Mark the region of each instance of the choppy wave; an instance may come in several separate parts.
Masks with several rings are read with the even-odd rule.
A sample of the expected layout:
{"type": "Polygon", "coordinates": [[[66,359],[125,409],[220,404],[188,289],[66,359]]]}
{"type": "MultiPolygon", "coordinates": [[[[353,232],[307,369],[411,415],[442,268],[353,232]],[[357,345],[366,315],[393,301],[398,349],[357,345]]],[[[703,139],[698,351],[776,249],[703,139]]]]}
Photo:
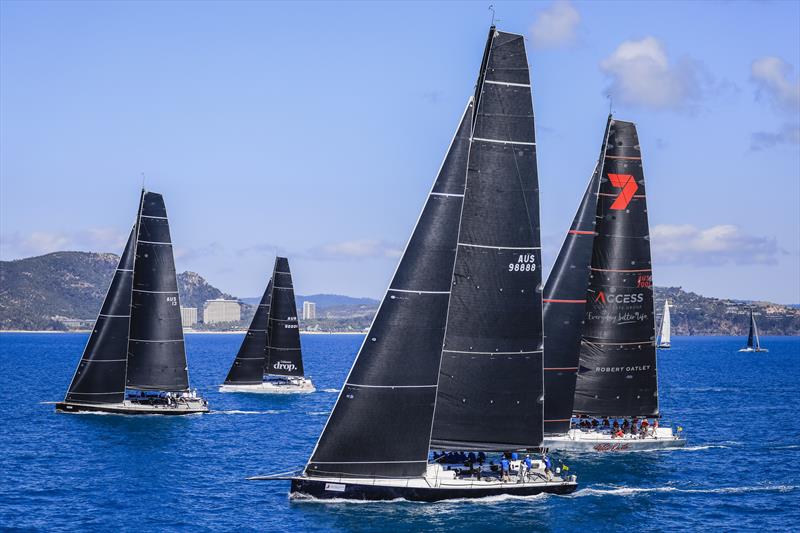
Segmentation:
{"type": "Polygon", "coordinates": [[[598,496],[614,495],[619,496],[631,496],[646,493],[670,493],[674,492],[678,493],[695,494],[738,494],[754,492],[779,492],[784,493],[796,490],[799,487],[792,485],[760,485],[756,486],[730,487],[704,488],[698,488],[686,489],[673,486],[651,487],[627,487],[589,488],[579,489],[571,497],[598,496]]]}
{"type": "Polygon", "coordinates": [[[742,390],[738,388],[725,387],[711,386],[709,387],[673,387],[672,390],[679,392],[738,392],[742,390]]]}
{"type": "Polygon", "coordinates": [[[327,415],[330,413],[327,411],[314,411],[305,413],[311,416],[320,416],[327,415]]]}
{"type": "Polygon", "coordinates": [[[331,388],[325,388],[327,389],[322,389],[321,392],[330,393],[337,393],[341,391],[339,389],[331,388]]]}

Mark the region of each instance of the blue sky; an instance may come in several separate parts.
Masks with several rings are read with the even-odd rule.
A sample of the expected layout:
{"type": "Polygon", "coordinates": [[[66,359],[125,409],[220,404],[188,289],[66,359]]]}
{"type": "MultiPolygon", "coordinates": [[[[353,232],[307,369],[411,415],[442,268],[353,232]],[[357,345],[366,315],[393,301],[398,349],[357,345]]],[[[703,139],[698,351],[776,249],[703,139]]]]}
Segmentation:
{"type": "MultiPolygon", "coordinates": [[[[119,252],[134,217],[143,172],[148,189],[165,193],[179,268],[197,271],[219,288],[242,297],[260,294],[276,252],[289,255],[299,293],[329,292],[381,297],[473,87],[489,22],[488,3],[135,3],[5,2],[0,3],[0,255],[5,260],[65,249],[119,252]]],[[[494,2],[501,29],[526,34],[534,88],[545,264],[553,261],[597,157],[611,93],[617,117],[638,122],[647,182],[656,285],[677,285],[706,295],[800,303],[800,2],[561,2],[494,2]]]]}

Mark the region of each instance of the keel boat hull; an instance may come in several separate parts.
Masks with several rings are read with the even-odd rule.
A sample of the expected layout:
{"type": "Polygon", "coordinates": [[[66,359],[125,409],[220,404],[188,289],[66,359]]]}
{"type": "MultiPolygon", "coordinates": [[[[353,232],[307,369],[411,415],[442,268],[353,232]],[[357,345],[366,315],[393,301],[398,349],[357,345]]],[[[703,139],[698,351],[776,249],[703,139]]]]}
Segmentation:
{"type": "Polygon", "coordinates": [[[234,384],[224,384],[220,386],[219,392],[224,393],[244,393],[267,394],[293,394],[314,393],[316,389],[310,379],[306,378],[298,378],[300,379],[277,380],[271,380],[256,384],[244,384],[240,385],[234,384]]]}
{"type": "Polygon", "coordinates": [[[122,403],[110,404],[96,404],[69,402],[60,402],[56,403],[55,408],[57,412],[68,413],[80,413],[91,412],[117,414],[132,415],[183,415],[207,413],[209,410],[206,403],[199,401],[178,404],[169,406],[165,405],[152,405],[140,404],[126,401],[122,403]]]}
{"type": "Polygon", "coordinates": [[[553,451],[578,452],[619,452],[683,448],[686,444],[686,440],[678,435],[674,435],[671,428],[659,428],[655,436],[649,436],[642,438],[629,435],[622,437],[613,438],[609,433],[590,431],[571,430],[565,435],[545,437],[542,447],[553,451]]]}
{"type": "Polygon", "coordinates": [[[383,484],[369,484],[363,481],[336,479],[331,480],[299,477],[292,480],[290,497],[297,499],[308,499],[329,500],[334,499],[372,501],[381,501],[403,499],[410,501],[432,502],[455,499],[471,499],[502,495],[523,496],[530,496],[544,493],[560,495],[572,493],[577,489],[577,483],[573,481],[522,483],[501,483],[476,481],[470,485],[458,486],[411,486],[408,480],[396,480],[399,485],[389,485],[387,480],[380,480],[383,484]],[[404,481],[406,485],[400,485],[404,481]]]}

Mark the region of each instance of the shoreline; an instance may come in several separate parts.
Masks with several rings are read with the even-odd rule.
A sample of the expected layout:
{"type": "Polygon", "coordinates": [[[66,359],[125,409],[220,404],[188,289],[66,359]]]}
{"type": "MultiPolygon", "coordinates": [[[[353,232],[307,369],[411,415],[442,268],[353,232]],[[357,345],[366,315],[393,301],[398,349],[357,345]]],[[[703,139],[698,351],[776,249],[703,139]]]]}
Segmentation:
{"type": "MultiPolygon", "coordinates": [[[[0,334],[9,333],[32,334],[58,334],[91,333],[93,330],[75,330],[65,331],[43,330],[0,330],[0,334]]],[[[236,334],[245,334],[246,330],[203,331],[191,330],[184,330],[184,335],[197,334],[221,334],[225,335],[236,334]]],[[[366,335],[367,332],[360,332],[356,331],[350,332],[307,331],[299,331],[304,335],[366,335]]]]}

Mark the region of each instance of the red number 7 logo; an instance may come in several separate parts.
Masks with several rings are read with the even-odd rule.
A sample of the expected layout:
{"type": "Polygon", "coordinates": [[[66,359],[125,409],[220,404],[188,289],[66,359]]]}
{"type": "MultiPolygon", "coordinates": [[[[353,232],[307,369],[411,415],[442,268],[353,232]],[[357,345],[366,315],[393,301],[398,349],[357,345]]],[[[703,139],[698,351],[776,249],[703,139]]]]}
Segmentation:
{"type": "Polygon", "coordinates": [[[638,185],[632,175],[622,174],[613,174],[609,173],[608,176],[613,186],[623,189],[610,207],[613,210],[622,210],[626,209],[629,203],[638,189],[638,185]]]}

